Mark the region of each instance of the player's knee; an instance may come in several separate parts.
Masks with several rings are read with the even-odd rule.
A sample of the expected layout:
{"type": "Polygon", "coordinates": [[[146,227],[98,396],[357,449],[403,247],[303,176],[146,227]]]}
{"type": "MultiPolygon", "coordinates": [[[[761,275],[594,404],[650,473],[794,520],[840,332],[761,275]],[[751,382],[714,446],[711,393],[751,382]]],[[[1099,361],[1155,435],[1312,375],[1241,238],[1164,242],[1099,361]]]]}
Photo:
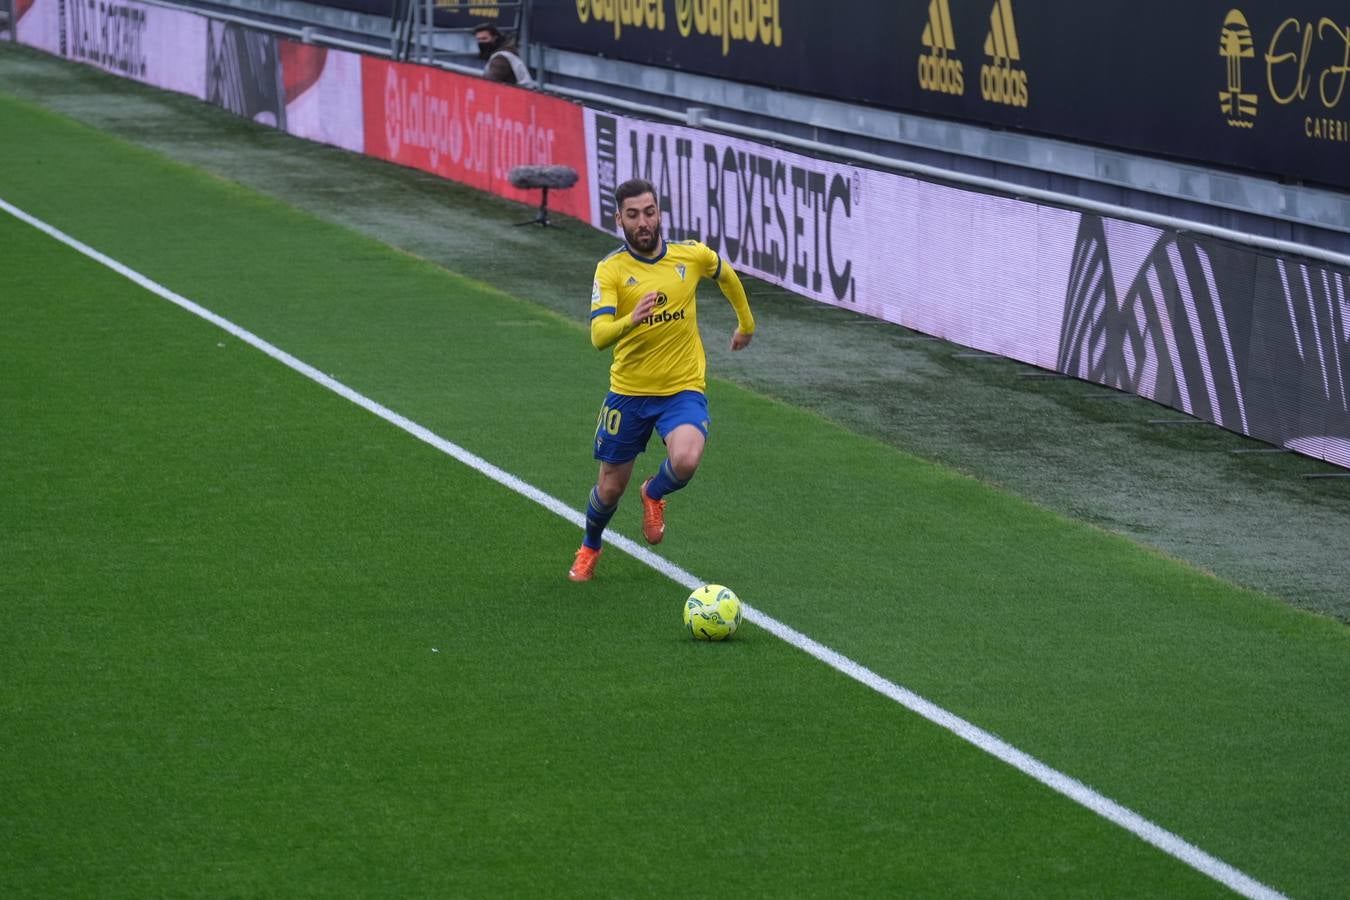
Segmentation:
{"type": "Polygon", "coordinates": [[[671,467],[676,477],[682,481],[688,481],[694,476],[701,458],[701,448],[697,450],[689,450],[670,454],[671,467]]]}
{"type": "Polygon", "coordinates": [[[624,493],[625,483],[609,480],[602,480],[597,484],[596,493],[601,503],[606,507],[616,505],[624,493]]]}

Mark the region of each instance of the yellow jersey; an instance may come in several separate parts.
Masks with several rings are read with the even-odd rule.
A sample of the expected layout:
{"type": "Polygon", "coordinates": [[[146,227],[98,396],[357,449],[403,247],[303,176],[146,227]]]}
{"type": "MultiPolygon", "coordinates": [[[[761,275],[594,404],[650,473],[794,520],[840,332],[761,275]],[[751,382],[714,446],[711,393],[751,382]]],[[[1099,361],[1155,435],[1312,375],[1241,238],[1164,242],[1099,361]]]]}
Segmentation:
{"type": "Polygon", "coordinates": [[[704,243],[692,241],[664,241],[661,255],[654,258],[639,257],[626,244],[602,259],[597,265],[592,292],[590,315],[592,342],[599,350],[614,345],[610,390],[616,393],[634,396],[669,396],[685,390],[705,390],[706,358],[696,320],[696,287],[705,276],[715,281],[736,312],[740,332],[751,335],[755,327],[743,286],[733,269],[704,243]],[[630,316],[644,294],[659,293],[651,314],[634,325],[630,316]]]}

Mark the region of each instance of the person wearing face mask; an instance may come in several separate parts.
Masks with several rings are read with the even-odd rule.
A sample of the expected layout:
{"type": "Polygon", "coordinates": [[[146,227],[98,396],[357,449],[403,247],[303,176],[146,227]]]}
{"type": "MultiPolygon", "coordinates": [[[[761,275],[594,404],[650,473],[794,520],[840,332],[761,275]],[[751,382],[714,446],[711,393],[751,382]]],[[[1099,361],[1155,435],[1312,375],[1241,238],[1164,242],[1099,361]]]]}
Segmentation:
{"type": "Polygon", "coordinates": [[[519,49],[513,40],[508,39],[494,24],[484,23],[476,26],[474,33],[480,58],[486,61],[483,76],[490,80],[527,87],[533,86],[534,82],[526,65],[519,54],[519,49]]]}

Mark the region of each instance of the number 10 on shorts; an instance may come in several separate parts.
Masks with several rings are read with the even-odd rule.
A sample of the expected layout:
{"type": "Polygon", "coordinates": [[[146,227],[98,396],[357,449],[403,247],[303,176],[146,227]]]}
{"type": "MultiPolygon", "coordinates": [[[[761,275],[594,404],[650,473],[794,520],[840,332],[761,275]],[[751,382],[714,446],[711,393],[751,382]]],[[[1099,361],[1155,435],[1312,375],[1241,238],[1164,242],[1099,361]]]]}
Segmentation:
{"type": "Polygon", "coordinates": [[[597,423],[596,433],[598,437],[602,430],[612,436],[618,434],[620,428],[622,417],[621,411],[617,409],[612,409],[605,404],[600,411],[597,423]]]}

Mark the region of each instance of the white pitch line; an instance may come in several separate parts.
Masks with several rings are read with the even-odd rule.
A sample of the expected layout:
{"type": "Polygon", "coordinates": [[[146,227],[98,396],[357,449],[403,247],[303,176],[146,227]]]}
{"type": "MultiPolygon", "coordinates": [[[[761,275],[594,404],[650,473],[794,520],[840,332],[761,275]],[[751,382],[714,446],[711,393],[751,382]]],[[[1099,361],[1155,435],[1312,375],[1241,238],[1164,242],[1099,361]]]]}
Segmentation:
{"type": "MultiPolygon", "coordinates": [[[[1075,779],[1043,763],[992,734],[878,674],[748,604],[743,604],[745,619],[845,675],[874,690],[1131,833],[1201,873],[1250,899],[1272,900],[1285,896],[1075,779]]],[[[241,327],[169,289],[1,199],[1,209],[158,296],[211,323],[276,360],[504,486],[533,501],[581,528],[585,523],[585,514],[362,394],[241,327]]],[[[706,582],[624,536],[608,533],[607,542],[691,591],[706,582]]]]}

